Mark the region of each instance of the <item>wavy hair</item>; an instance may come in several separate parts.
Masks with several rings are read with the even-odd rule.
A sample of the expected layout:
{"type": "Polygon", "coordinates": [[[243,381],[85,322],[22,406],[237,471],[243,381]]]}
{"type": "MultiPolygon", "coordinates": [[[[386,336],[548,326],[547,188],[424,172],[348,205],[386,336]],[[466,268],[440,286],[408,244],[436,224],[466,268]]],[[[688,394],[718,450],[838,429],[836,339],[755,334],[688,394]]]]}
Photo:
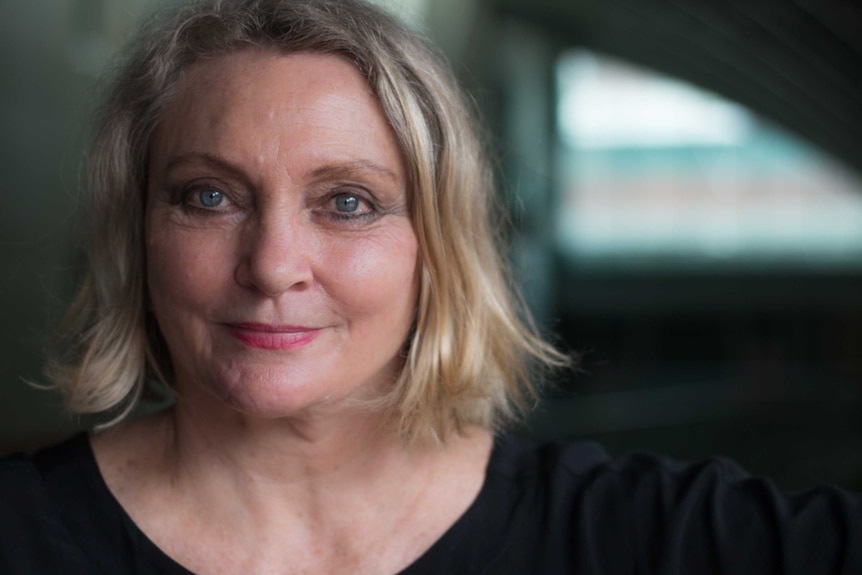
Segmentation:
{"type": "Polygon", "coordinates": [[[405,440],[431,438],[444,441],[448,434],[475,424],[493,430],[517,417],[536,400],[541,368],[566,364],[567,358],[542,339],[510,284],[491,221],[497,217],[492,174],[468,102],[444,61],[424,39],[381,10],[357,0],[210,0],[182,6],[150,22],[136,38],[110,84],[98,116],[94,139],[87,160],[84,187],[91,215],[88,272],[59,331],[59,343],[46,369],[52,384],[64,392],[69,410],[78,413],[110,413],[114,424],[133,410],[147,386],[159,381],[170,386],[173,370],[165,344],[148,306],[143,228],[148,151],[152,136],[184,73],[195,63],[252,46],[282,54],[308,52],[339,55],[348,58],[366,78],[396,136],[407,167],[409,207],[419,246],[422,270],[415,325],[400,376],[389,392],[372,405],[392,417],[405,440]]]}

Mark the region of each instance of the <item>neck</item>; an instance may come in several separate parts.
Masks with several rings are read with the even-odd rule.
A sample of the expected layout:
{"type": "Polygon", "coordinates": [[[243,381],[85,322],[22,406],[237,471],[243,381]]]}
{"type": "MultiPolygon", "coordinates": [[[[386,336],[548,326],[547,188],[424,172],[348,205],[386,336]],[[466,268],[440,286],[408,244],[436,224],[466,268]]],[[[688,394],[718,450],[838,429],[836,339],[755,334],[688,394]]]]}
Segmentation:
{"type": "Polygon", "coordinates": [[[209,474],[215,465],[226,471],[240,471],[287,483],[291,483],[305,479],[316,480],[371,458],[407,452],[394,429],[374,414],[355,411],[347,411],[331,417],[312,415],[300,417],[263,420],[244,416],[235,412],[217,412],[197,410],[192,406],[180,403],[171,414],[168,424],[169,433],[167,447],[174,457],[173,468],[180,474],[190,472],[203,463],[209,474]]]}
{"type": "MultiPolygon", "coordinates": [[[[108,483],[139,524],[159,542],[190,537],[205,543],[233,545],[262,563],[284,564],[285,554],[326,549],[334,553],[357,558],[386,557],[403,567],[442,534],[473,500],[481,486],[492,440],[489,432],[477,430],[465,437],[453,437],[445,446],[406,447],[394,429],[369,412],[345,411],[334,417],[317,416],[263,421],[211,410],[197,411],[183,401],[173,410],[117,431],[113,442],[109,433],[99,440],[103,460],[121,464],[113,472],[107,468],[108,483]],[[217,532],[231,535],[220,543],[217,532]],[[274,533],[283,538],[275,544],[274,533]],[[161,540],[158,532],[169,533],[161,540]]],[[[165,546],[171,555],[182,557],[189,550],[165,546]]],[[[199,558],[192,554],[187,565],[196,566],[199,558]]],[[[312,556],[304,558],[312,565],[317,560],[312,556]]]]}

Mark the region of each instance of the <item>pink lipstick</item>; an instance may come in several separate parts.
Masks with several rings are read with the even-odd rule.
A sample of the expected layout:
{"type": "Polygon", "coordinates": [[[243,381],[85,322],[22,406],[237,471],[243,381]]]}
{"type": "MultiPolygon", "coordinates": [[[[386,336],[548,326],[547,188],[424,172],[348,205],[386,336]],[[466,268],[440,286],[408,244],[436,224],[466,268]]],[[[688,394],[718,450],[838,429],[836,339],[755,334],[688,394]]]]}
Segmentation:
{"type": "Polygon", "coordinates": [[[228,324],[231,334],[241,342],[250,347],[271,350],[285,350],[299,348],[313,341],[321,331],[321,329],[298,326],[249,323],[228,324]]]}

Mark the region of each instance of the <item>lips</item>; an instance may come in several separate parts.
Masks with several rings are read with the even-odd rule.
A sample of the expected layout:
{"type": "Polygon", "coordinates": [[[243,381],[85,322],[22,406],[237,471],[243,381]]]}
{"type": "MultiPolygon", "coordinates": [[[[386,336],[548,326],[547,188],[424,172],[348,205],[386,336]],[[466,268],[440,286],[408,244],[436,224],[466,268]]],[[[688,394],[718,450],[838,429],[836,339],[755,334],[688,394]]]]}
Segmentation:
{"type": "Polygon", "coordinates": [[[270,350],[286,350],[300,348],[312,342],[320,333],[322,329],[299,326],[251,323],[234,323],[228,325],[229,332],[239,341],[249,347],[270,350]]]}

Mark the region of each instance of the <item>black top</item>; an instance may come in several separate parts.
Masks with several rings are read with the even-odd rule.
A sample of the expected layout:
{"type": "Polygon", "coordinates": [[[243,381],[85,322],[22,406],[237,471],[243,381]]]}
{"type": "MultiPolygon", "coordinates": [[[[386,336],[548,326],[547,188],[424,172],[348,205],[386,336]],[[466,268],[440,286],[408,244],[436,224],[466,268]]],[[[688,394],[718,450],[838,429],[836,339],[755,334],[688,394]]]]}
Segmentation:
{"type": "MultiPolygon", "coordinates": [[[[783,496],[766,480],[749,476],[732,463],[720,458],[697,464],[681,464],[653,455],[635,454],[613,459],[592,443],[534,445],[511,438],[497,439],[478,499],[439,541],[401,575],[446,574],[561,574],[766,575],[774,573],[807,575],[828,574],[862,575],[862,496],[829,487],[783,496]]],[[[0,460],[0,572],[5,575],[100,574],[191,575],[188,571],[169,558],[138,529],[109,491],[100,474],[85,434],[29,458],[19,455],[0,460]]]]}

